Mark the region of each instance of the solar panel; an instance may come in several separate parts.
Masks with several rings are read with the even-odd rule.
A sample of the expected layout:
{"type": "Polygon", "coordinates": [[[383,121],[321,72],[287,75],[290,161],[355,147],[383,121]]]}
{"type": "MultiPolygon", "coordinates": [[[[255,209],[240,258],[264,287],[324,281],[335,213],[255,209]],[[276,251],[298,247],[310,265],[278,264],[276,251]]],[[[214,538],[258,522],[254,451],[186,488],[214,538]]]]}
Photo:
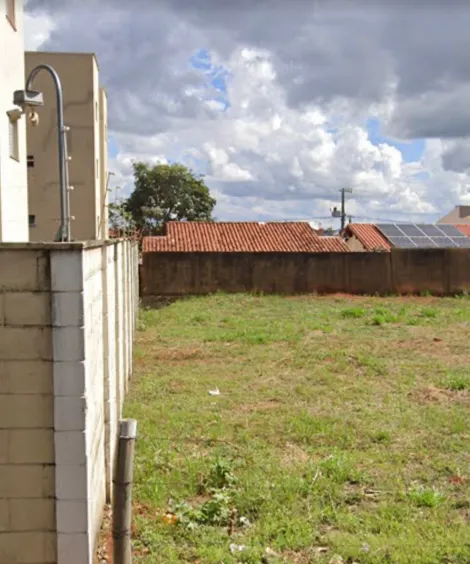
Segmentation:
{"type": "Polygon", "coordinates": [[[457,247],[462,248],[470,248],[470,238],[464,236],[464,237],[453,238],[451,239],[455,244],[457,247]]]}
{"type": "Polygon", "coordinates": [[[432,237],[432,241],[436,244],[437,247],[442,248],[448,248],[455,247],[455,243],[449,238],[444,236],[440,236],[438,237],[432,237]]]}
{"type": "Polygon", "coordinates": [[[402,230],[404,234],[410,237],[418,237],[423,236],[423,232],[419,229],[418,229],[416,225],[411,224],[407,224],[405,225],[400,225],[400,229],[402,230]]]}
{"type": "Polygon", "coordinates": [[[462,233],[452,225],[439,225],[435,227],[437,227],[446,235],[450,237],[461,237],[462,233]]]}
{"type": "Polygon", "coordinates": [[[398,237],[403,236],[403,233],[395,225],[391,224],[378,224],[377,227],[382,233],[388,237],[398,237]]]}
{"type": "Polygon", "coordinates": [[[418,228],[422,231],[428,236],[433,237],[438,237],[443,235],[443,233],[434,225],[425,224],[423,225],[417,225],[418,228]]]}
{"type": "Polygon", "coordinates": [[[436,245],[432,239],[428,237],[424,237],[420,236],[421,237],[411,237],[412,240],[418,248],[436,248],[436,245]]]}
{"type": "Polygon", "coordinates": [[[393,245],[398,248],[416,248],[416,246],[412,241],[411,239],[405,236],[397,236],[395,237],[389,237],[389,239],[392,244],[393,245]]]}

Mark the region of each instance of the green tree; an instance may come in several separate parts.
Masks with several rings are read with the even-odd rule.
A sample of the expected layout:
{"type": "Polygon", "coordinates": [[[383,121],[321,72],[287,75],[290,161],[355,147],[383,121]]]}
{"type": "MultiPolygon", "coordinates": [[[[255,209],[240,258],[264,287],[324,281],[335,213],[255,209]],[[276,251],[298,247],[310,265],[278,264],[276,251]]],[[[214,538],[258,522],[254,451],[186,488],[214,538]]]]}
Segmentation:
{"type": "Polygon", "coordinates": [[[134,171],[135,189],[125,203],[125,210],[129,212],[136,227],[143,234],[156,234],[161,233],[166,223],[173,220],[202,221],[213,221],[212,214],[216,201],[211,196],[208,188],[205,184],[202,176],[197,176],[186,166],[179,164],[160,164],[152,166],[142,162],[138,162],[133,165],[134,171]]]}
{"type": "Polygon", "coordinates": [[[108,207],[109,221],[109,228],[115,233],[121,235],[127,235],[135,230],[135,225],[133,221],[132,216],[126,208],[126,201],[119,202],[110,202],[108,207]]]}

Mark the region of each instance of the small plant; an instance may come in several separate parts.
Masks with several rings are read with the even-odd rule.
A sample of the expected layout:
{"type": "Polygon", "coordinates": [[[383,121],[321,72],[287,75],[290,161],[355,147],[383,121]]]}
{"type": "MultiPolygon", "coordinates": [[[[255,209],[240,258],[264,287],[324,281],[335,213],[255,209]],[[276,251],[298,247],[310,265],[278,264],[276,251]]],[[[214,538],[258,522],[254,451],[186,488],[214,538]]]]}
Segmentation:
{"type": "Polygon", "coordinates": [[[422,316],[428,318],[433,318],[437,317],[439,312],[438,311],[436,308],[424,308],[421,312],[422,316]]]}
{"type": "Polygon", "coordinates": [[[198,324],[202,323],[208,320],[208,316],[207,316],[203,314],[195,314],[191,319],[191,323],[198,324]]]}
{"type": "Polygon", "coordinates": [[[318,467],[320,472],[333,481],[340,484],[348,482],[353,483],[359,483],[361,480],[361,474],[351,463],[345,456],[334,454],[320,461],[318,467]]]}
{"type": "Polygon", "coordinates": [[[232,471],[232,465],[228,460],[217,458],[210,469],[208,476],[203,480],[202,485],[204,491],[209,491],[226,488],[234,486],[236,482],[236,478],[232,471]]]}
{"type": "Polygon", "coordinates": [[[408,497],[413,503],[419,507],[423,507],[432,508],[436,507],[440,505],[444,502],[445,498],[444,494],[438,491],[434,488],[429,488],[424,486],[420,486],[413,489],[408,492],[408,497]]]}
{"type": "Polygon", "coordinates": [[[442,382],[441,384],[443,388],[453,391],[461,391],[465,390],[470,389],[470,376],[465,373],[453,372],[449,372],[446,378],[442,382]]]}
{"type": "Polygon", "coordinates": [[[349,307],[351,308],[346,308],[340,311],[343,318],[359,318],[364,317],[366,313],[365,309],[357,307],[349,307]]]}
{"type": "Polygon", "coordinates": [[[391,439],[391,434],[387,431],[379,431],[375,433],[374,433],[372,437],[372,441],[375,443],[389,443],[391,439]]]}
{"type": "Polygon", "coordinates": [[[210,498],[200,505],[195,507],[186,501],[176,502],[170,501],[168,514],[174,518],[174,522],[183,526],[191,530],[201,525],[220,526],[224,526],[228,524],[232,516],[236,511],[233,499],[233,487],[236,482],[236,478],[232,472],[230,463],[222,459],[217,459],[212,466],[208,476],[203,482],[201,492],[210,492],[210,498]]]}
{"type": "Polygon", "coordinates": [[[383,315],[377,314],[378,315],[374,315],[371,320],[371,324],[375,326],[383,326],[386,322],[386,321],[383,315]]]}

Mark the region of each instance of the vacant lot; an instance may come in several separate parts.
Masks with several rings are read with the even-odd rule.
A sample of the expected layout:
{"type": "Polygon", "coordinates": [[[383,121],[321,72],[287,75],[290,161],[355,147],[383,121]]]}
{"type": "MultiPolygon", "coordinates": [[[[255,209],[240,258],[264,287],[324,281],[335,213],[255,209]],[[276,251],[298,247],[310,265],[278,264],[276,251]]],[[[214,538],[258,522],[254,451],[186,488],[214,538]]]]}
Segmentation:
{"type": "Polygon", "coordinates": [[[215,296],[178,302],[166,308],[142,313],[135,354],[136,371],[125,414],[140,421],[136,468],[134,544],[137,562],[154,563],[192,562],[207,563],[251,562],[470,563],[470,303],[469,299],[312,297],[296,298],[240,296],[215,296]],[[221,395],[208,394],[218,389],[221,395]]]}

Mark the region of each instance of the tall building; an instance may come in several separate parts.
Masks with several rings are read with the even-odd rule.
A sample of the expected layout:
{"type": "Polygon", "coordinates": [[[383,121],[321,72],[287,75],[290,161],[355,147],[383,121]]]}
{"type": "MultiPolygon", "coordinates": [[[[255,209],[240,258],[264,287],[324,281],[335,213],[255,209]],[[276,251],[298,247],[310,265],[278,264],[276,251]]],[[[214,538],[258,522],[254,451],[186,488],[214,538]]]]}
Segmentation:
{"type": "MultiPolygon", "coordinates": [[[[70,158],[69,165],[70,202],[72,240],[87,240],[106,239],[108,235],[107,158],[107,100],[105,90],[99,86],[99,68],[94,54],[74,53],[26,52],[25,57],[26,74],[39,64],[47,64],[53,67],[59,76],[62,84],[64,104],[64,122],[70,129],[67,135],[67,147],[70,158]]],[[[60,192],[58,168],[57,110],[54,84],[48,73],[42,72],[35,78],[34,89],[43,92],[45,105],[37,110],[39,122],[35,127],[28,124],[27,139],[29,218],[30,241],[45,241],[54,239],[60,225],[60,192]]]]}
{"type": "Polygon", "coordinates": [[[25,85],[24,68],[23,5],[22,0],[0,0],[0,242],[23,242],[28,241],[28,206],[26,156],[26,118],[13,103],[13,94],[15,90],[23,90],[25,85]]]}

